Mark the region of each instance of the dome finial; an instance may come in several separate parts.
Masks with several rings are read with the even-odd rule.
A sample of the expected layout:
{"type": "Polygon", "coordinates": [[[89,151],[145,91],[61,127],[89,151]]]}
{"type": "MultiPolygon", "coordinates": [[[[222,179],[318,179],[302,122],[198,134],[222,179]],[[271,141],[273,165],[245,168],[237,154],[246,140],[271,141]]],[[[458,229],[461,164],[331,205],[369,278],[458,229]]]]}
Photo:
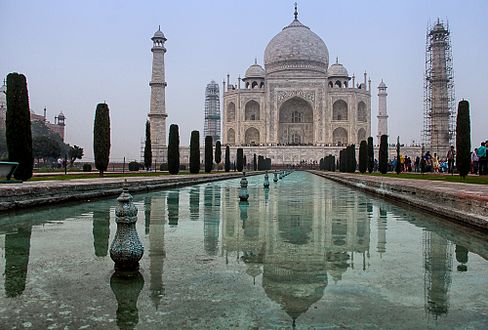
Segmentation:
{"type": "Polygon", "coordinates": [[[340,63],[338,61],[338,55],[336,58],[336,64],[340,63]]]}
{"type": "Polygon", "coordinates": [[[295,2],[294,5],[295,10],[294,15],[296,21],[298,16],[297,6],[297,2],[295,2]]]}
{"type": "Polygon", "coordinates": [[[259,64],[257,62],[257,57],[255,57],[255,64],[259,64]]]}
{"type": "Polygon", "coordinates": [[[160,25],[158,25],[158,31],[160,31],[160,25]]]}

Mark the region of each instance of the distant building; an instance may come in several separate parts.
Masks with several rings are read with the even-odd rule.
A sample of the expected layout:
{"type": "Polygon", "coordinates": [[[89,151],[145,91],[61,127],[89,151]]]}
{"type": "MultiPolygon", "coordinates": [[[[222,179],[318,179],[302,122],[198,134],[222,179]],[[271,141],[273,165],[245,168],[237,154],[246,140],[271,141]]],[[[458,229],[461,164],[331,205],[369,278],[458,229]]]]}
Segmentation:
{"type": "MultiPolygon", "coordinates": [[[[42,115],[37,114],[30,110],[30,114],[31,122],[35,121],[39,121],[44,122],[48,129],[55,133],[59,134],[63,141],[65,136],[65,122],[66,118],[62,112],[59,113],[58,116],[54,117],[54,124],[47,120],[46,112],[46,108],[44,108],[44,114],[42,115]]],[[[1,85],[0,90],[0,128],[5,129],[6,127],[6,114],[7,110],[6,99],[6,94],[7,88],[4,80],[2,87],[1,85]]]]}
{"type": "Polygon", "coordinates": [[[221,137],[221,126],[220,103],[220,99],[219,86],[216,82],[212,80],[206,87],[205,96],[205,115],[204,132],[204,136],[212,136],[213,142],[220,141],[221,137]]]}

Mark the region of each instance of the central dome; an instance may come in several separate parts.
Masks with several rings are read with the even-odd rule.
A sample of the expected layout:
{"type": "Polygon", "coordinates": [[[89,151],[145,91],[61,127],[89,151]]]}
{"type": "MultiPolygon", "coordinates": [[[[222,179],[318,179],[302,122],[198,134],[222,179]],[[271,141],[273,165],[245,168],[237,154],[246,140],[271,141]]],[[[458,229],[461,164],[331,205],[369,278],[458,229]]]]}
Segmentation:
{"type": "Polygon", "coordinates": [[[315,71],[326,74],[328,66],[328,50],[323,40],[308,27],[303,25],[296,17],[288,26],[284,27],[282,31],[272,38],[265,50],[264,59],[264,63],[267,73],[282,71],[297,70],[302,70],[315,71]]]}

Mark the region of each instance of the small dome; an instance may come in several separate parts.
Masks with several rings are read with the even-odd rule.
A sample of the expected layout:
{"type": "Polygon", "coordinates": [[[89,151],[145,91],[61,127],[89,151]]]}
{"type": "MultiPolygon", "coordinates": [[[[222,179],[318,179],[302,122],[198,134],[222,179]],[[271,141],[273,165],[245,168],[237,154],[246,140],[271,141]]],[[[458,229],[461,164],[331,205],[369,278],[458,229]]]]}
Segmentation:
{"type": "Polygon", "coordinates": [[[256,63],[255,63],[248,68],[245,73],[245,78],[264,78],[265,76],[265,71],[263,67],[256,63]]]}
{"type": "Polygon", "coordinates": [[[58,119],[65,119],[65,117],[63,113],[64,112],[60,112],[58,116],[58,119]]]}
{"type": "Polygon", "coordinates": [[[160,27],[158,30],[158,31],[155,32],[153,38],[151,39],[162,39],[167,40],[164,35],[163,32],[160,31],[160,27]]]}
{"type": "Polygon", "coordinates": [[[379,83],[378,88],[387,88],[386,84],[382,81],[384,80],[381,80],[380,85],[379,83]]]}
{"type": "Polygon", "coordinates": [[[339,63],[334,63],[336,64],[331,65],[328,70],[328,77],[349,77],[348,74],[347,70],[343,65],[339,63]]]}

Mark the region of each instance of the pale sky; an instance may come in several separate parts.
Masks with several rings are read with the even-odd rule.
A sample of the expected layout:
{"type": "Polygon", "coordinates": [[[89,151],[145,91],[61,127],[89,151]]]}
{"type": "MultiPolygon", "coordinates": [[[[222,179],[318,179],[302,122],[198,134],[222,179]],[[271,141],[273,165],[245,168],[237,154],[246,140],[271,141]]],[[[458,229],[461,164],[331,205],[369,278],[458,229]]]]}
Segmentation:
{"type": "MultiPolygon", "coordinates": [[[[93,119],[97,103],[106,101],[110,108],[112,147],[110,157],[114,160],[139,160],[149,106],[152,52],[152,36],[160,24],[166,39],[166,93],[167,127],[173,123],[179,124],[181,144],[188,145],[191,131],[197,129],[203,135],[205,87],[212,79],[220,83],[229,72],[233,83],[257,59],[262,66],[264,51],[272,37],[293,20],[293,1],[267,1],[257,0],[235,1],[34,1],[0,0],[0,75],[2,79],[10,72],[23,73],[27,76],[31,109],[40,115],[46,106],[50,122],[62,110],[66,117],[66,142],[84,147],[86,160],[93,159],[93,119]]],[[[400,136],[403,143],[420,142],[423,114],[423,77],[425,57],[425,36],[428,22],[434,22],[438,18],[449,21],[452,45],[456,100],[466,99],[470,101],[473,146],[488,138],[488,94],[485,79],[488,75],[487,57],[488,1],[482,0],[337,1],[298,1],[299,20],[322,38],[329,49],[329,62],[334,63],[336,57],[358,81],[366,69],[372,81],[372,135],[377,136],[377,87],[382,78],[388,87],[389,136],[400,136]]]]}

